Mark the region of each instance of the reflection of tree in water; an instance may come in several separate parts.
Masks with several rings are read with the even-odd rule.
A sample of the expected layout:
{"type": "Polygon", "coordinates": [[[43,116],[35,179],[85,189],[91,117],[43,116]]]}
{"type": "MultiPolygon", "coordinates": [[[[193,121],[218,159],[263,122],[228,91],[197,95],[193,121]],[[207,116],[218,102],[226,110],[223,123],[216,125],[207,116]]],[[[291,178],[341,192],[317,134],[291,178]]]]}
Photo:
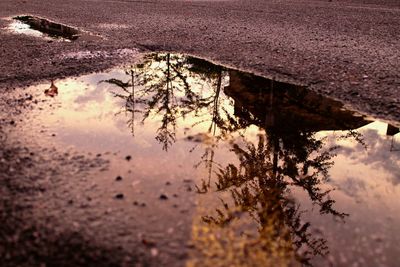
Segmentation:
{"type": "MultiPolygon", "coordinates": [[[[156,137],[166,151],[175,141],[178,119],[187,116],[196,119],[192,126],[202,123],[209,123],[208,133],[213,141],[207,142],[200,140],[205,151],[201,158],[207,170],[208,176],[198,190],[202,193],[210,192],[212,175],[216,175],[216,190],[230,192],[233,201],[223,201],[223,208],[218,210],[215,216],[204,216],[202,220],[211,225],[225,228],[246,213],[258,226],[258,249],[268,256],[272,249],[281,253],[281,258],[290,255],[302,264],[309,265],[312,255],[325,255],[328,251],[325,240],[311,235],[310,224],[301,220],[302,211],[290,194],[295,188],[303,189],[307,194],[314,205],[318,206],[321,214],[330,214],[343,219],[346,215],[333,209],[334,200],[329,198],[329,192],[321,187],[328,177],[328,170],[332,163],[335,148],[324,150],[324,140],[316,137],[317,129],[351,129],[363,122],[352,118],[329,101],[320,99],[312,94],[295,88],[280,91],[276,97],[273,91],[273,81],[267,83],[272,87],[264,91],[265,79],[260,81],[251,81],[252,87],[257,88],[257,92],[253,92],[245,86],[235,91],[234,84],[231,80],[229,87],[223,87],[223,82],[228,76],[227,70],[200,59],[169,54],[153,54],[145,58],[144,62],[126,72],[130,77],[128,82],[112,79],[106,81],[123,89],[123,93],[115,93],[116,96],[126,100],[125,110],[133,114],[129,125],[134,126],[134,113],[141,113],[143,123],[153,114],[162,116],[156,137]],[[245,144],[233,143],[231,149],[238,159],[238,164],[231,163],[224,167],[214,162],[215,152],[219,143],[231,140],[234,133],[245,129],[251,125],[256,125],[265,131],[259,138],[257,145],[247,140],[239,133],[245,144]],[[228,99],[222,91],[234,100],[231,106],[220,104],[228,99]],[[325,115],[332,113],[340,119],[329,121],[325,115]],[[219,166],[216,173],[212,172],[215,165],[219,166]],[[344,121],[344,125],[336,125],[338,121],[344,121]],[[323,113],[315,115],[314,110],[323,113]],[[273,108],[272,103],[280,109],[273,108]],[[299,119],[306,124],[298,123],[299,119]],[[233,106],[235,110],[227,110],[233,106]],[[206,112],[209,116],[201,116],[206,112]]],[[[353,130],[341,138],[353,137],[362,143],[360,135],[353,130]]],[[[235,72],[229,70],[229,79],[235,79],[235,72]]]]}
{"type": "MultiPolygon", "coordinates": [[[[198,96],[190,91],[186,76],[182,72],[185,63],[178,57],[167,54],[154,54],[145,58],[143,62],[125,72],[132,77],[127,83],[116,79],[110,79],[106,81],[123,89],[124,93],[115,93],[115,96],[122,98],[126,100],[125,111],[132,113],[132,117],[128,124],[134,126],[135,113],[141,113],[143,123],[150,115],[153,112],[161,117],[161,124],[157,131],[156,139],[162,144],[165,151],[175,141],[176,119],[187,111],[181,109],[182,103],[196,103],[198,96]],[[131,91],[127,90],[131,87],[131,91]]],[[[191,110],[191,106],[187,105],[184,107],[191,110]]]]}
{"type": "MultiPolygon", "coordinates": [[[[300,207],[291,196],[291,192],[298,189],[305,191],[314,206],[318,206],[320,214],[330,214],[337,218],[343,219],[347,215],[334,209],[334,202],[329,195],[330,190],[323,189],[324,182],[328,180],[328,171],[333,163],[334,151],[337,147],[324,148],[325,138],[316,138],[317,129],[346,129],[357,128],[366,123],[362,118],[354,118],[334,102],[320,99],[311,93],[292,90],[285,91],[284,85],[278,93],[278,97],[274,96],[272,82],[264,91],[264,95],[252,93],[249,87],[240,87],[237,92],[229,92],[235,99],[235,113],[250,124],[258,125],[264,132],[259,138],[256,144],[243,138],[235,141],[231,146],[231,151],[236,155],[238,163],[232,163],[220,168],[216,173],[216,192],[229,192],[231,199],[221,198],[223,208],[216,208],[216,214],[201,217],[212,229],[216,227],[229,228],[243,217],[251,218],[258,226],[258,238],[251,242],[245,241],[241,248],[245,251],[257,243],[257,253],[264,253],[265,257],[293,258],[301,264],[309,266],[313,257],[318,255],[323,256],[329,252],[326,242],[322,237],[316,237],[311,234],[310,223],[302,221],[300,207]],[[321,102],[320,106],[309,109],[310,104],[315,104],[321,102]],[[280,101],[279,106],[272,107],[273,101],[280,101]],[[294,99],[289,96],[294,93],[299,94],[294,99]],[[338,120],[328,116],[331,112],[333,117],[338,116],[338,120]],[[297,100],[301,103],[292,103],[297,100]]],[[[351,130],[337,138],[344,139],[351,137],[364,145],[362,137],[357,131],[351,130]]],[[[199,193],[205,193],[211,190],[210,178],[203,180],[199,193]]],[[[210,244],[200,245],[200,251],[204,252],[210,244]]],[[[290,260],[282,265],[290,264],[290,260]]],[[[219,238],[213,238],[214,242],[219,238]]],[[[235,90],[232,85],[230,89],[235,90]]]]}
{"type": "MultiPolygon", "coordinates": [[[[260,244],[265,252],[270,251],[272,247],[279,250],[285,249],[285,253],[293,252],[297,260],[308,266],[312,255],[325,255],[328,251],[325,240],[321,238],[314,238],[310,232],[310,223],[302,223],[300,207],[290,196],[291,189],[298,187],[305,190],[313,203],[319,206],[321,214],[332,214],[342,219],[346,215],[337,211],[333,207],[334,200],[329,199],[328,195],[329,191],[325,191],[320,187],[327,178],[327,171],[331,163],[331,159],[333,155],[331,150],[321,152],[323,142],[309,135],[304,148],[300,150],[290,149],[283,149],[282,139],[278,140],[274,135],[259,135],[258,145],[248,141],[243,145],[233,144],[231,151],[235,153],[239,161],[239,165],[229,164],[224,168],[220,168],[216,175],[216,185],[217,191],[229,191],[232,197],[233,207],[223,200],[223,209],[217,209],[216,216],[204,216],[203,220],[210,224],[225,227],[238,218],[237,214],[246,213],[259,225],[259,234],[260,244]],[[275,242],[274,246],[271,246],[271,242],[275,242]],[[280,164],[277,159],[282,160],[280,164]]],[[[290,147],[291,143],[285,146],[290,147]]]]}
{"type": "Polygon", "coordinates": [[[243,127],[238,123],[236,118],[222,105],[220,97],[224,79],[227,75],[224,68],[200,59],[167,53],[147,55],[142,63],[130,68],[126,73],[130,78],[126,82],[116,79],[111,79],[104,81],[120,87],[123,92],[114,92],[115,96],[126,100],[125,111],[133,114],[127,124],[133,129],[135,113],[141,113],[141,119],[143,123],[152,115],[161,115],[160,125],[157,131],[156,140],[162,144],[165,151],[176,141],[176,134],[177,120],[189,115],[197,119],[193,126],[204,123],[210,123],[209,132],[215,136],[218,129],[220,135],[232,132],[243,127]],[[204,117],[205,112],[212,114],[210,122],[209,116],[204,117]]]}

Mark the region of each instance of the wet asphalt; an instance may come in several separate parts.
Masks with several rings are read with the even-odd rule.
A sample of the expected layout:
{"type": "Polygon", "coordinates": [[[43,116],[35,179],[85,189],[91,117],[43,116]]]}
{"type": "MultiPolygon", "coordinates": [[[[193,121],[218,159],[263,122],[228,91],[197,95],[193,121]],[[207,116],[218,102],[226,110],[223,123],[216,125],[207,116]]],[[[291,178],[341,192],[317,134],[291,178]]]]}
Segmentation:
{"type": "MultiPolygon", "coordinates": [[[[79,184],[69,186],[71,192],[59,192],[57,188],[62,188],[66,177],[74,177],[85,185],[86,177],[94,177],[108,162],[93,155],[72,155],[56,148],[45,148],[36,144],[33,138],[26,140],[11,139],[7,136],[37,104],[19,88],[41,82],[98,71],[135,61],[136,52],[171,51],[192,54],[225,65],[249,71],[286,82],[307,85],[313,90],[340,100],[358,111],[399,125],[400,117],[400,39],[400,5],[397,0],[335,1],[138,1],[56,0],[52,1],[2,0],[0,4],[0,90],[5,91],[0,100],[0,137],[1,209],[0,254],[3,266],[157,266],[162,263],[166,266],[181,266],[188,257],[189,243],[174,250],[162,258],[153,258],[155,242],[140,235],[140,230],[134,232],[134,241],[128,240],[132,233],[123,231],[133,226],[130,217],[118,217],[123,221],[114,220],[104,225],[116,227],[111,229],[77,223],[80,213],[68,214],[68,211],[85,210],[89,205],[85,194],[78,200],[72,200],[77,187],[80,194],[86,192],[79,184]],[[14,34],[4,29],[10,22],[10,17],[25,14],[36,15],[99,35],[102,39],[61,42],[14,34]],[[50,209],[59,206],[65,207],[66,212],[46,214],[46,209],[31,204],[41,204],[50,209]],[[72,223],[66,232],[64,216],[73,217],[72,223]],[[77,56],[82,51],[95,56],[77,56]],[[79,209],[66,207],[79,205],[79,209]]],[[[175,239],[188,239],[191,229],[181,229],[175,239]]],[[[160,233],[170,229],[160,224],[160,233]]],[[[190,216],[182,215],[183,220],[190,220],[190,216]]],[[[156,195],[153,201],[160,203],[156,195]]]]}
{"type": "Polygon", "coordinates": [[[0,4],[0,27],[6,27],[9,22],[3,18],[26,14],[37,15],[101,35],[103,40],[76,41],[71,43],[55,42],[8,33],[2,28],[0,36],[0,55],[1,61],[0,86],[3,90],[47,79],[91,72],[124,62],[129,61],[129,56],[116,53],[117,49],[138,49],[142,51],[172,51],[193,54],[233,67],[251,71],[275,79],[309,86],[314,90],[341,100],[357,110],[387,120],[400,121],[399,77],[400,61],[400,3],[394,0],[378,1],[253,1],[134,1],[126,0],[112,1],[81,0],[57,1],[19,1],[3,0],[0,4]],[[63,53],[79,51],[106,51],[110,54],[89,58],[62,58],[63,53]]]}

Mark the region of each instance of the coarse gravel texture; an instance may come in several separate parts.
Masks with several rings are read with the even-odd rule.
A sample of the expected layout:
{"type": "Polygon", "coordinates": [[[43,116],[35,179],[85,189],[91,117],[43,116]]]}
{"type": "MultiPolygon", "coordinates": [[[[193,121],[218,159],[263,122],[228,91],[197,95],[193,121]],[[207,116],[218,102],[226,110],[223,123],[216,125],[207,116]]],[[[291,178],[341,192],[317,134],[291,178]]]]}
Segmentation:
{"type": "Polygon", "coordinates": [[[358,111],[397,123],[400,119],[400,101],[399,97],[400,79],[400,3],[394,0],[378,1],[369,0],[329,1],[257,1],[137,1],[123,0],[113,1],[83,0],[51,1],[23,1],[3,0],[0,4],[0,27],[1,59],[0,86],[2,90],[27,85],[42,80],[80,74],[103,69],[129,60],[129,54],[117,53],[118,49],[138,49],[142,51],[173,51],[193,54],[220,63],[284,81],[308,85],[312,89],[340,100],[358,111]],[[4,28],[10,21],[5,18],[29,13],[103,36],[102,40],[68,42],[50,42],[46,40],[8,33],[4,28]],[[91,51],[98,54],[94,57],[75,58],[61,56],[67,52],[91,51]]]}

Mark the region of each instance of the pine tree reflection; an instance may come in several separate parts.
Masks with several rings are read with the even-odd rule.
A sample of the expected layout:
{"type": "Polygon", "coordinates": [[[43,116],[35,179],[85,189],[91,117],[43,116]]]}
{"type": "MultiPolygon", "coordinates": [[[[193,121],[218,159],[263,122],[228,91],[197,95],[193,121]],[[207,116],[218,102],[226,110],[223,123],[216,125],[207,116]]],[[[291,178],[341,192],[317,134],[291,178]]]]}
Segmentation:
{"type": "MultiPolygon", "coordinates": [[[[188,116],[195,120],[193,125],[210,122],[207,133],[201,133],[203,137],[207,135],[210,141],[198,140],[204,150],[199,166],[203,163],[207,171],[207,176],[197,190],[202,194],[213,190],[211,182],[215,174],[215,190],[231,192],[232,200],[223,200],[223,208],[217,209],[215,215],[204,216],[203,220],[210,225],[225,227],[240,218],[239,213],[246,213],[258,224],[259,243],[263,251],[268,253],[273,248],[283,251],[284,255],[292,254],[301,264],[310,265],[312,256],[328,254],[328,248],[324,239],[320,237],[313,237],[310,231],[310,224],[302,222],[300,206],[291,196],[292,191],[298,189],[304,190],[313,204],[319,207],[320,214],[330,214],[337,218],[343,218],[347,215],[334,209],[334,200],[330,198],[329,193],[323,186],[328,177],[328,170],[332,165],[336,147],[325,148],[323,139],[317,137],[316,132],[323,130],[351,130],[340,138],[352,137],[363,144],[362,136],[353,130],[367,123],[362,117],[356,117],[350,112],[343,110],[341,104],[308,91],[303,87],[281,83],[223,68],[199,59],[166,53],[149,55],[142,64],[132,67],[126,74],[131,76],[127,82],[113,79],[105,81],[122,88],[123,93],[114,93],[116,97],[126,100],[125,111],[133,114],[129,123],[133,128],[136,113],[140,113],[143,123],[152,115],[161,115],[160,125],[157,130],[156,137],[165,151],[175,142],[178,119],[188,116]],[[237,158],[237,163],[223,164],[215,162],[215,155],[220,142],[231,142],[231,150],[237,158]],[[257,125],[263,132],[256,142],[247,139],[241,132],[251,125],[257,125]],[[241,138],[241,142],[232,142],[234,135],[241,138]],[[224,82],[229,78],[229,85],[224,87],[224,82]],[[201,116],[206,110],[211,116],[201,116]],[[207,85],[208,93],[202,91],[207,85]],[[226,104],[230,98],[230,105],[226,104]],[[230,110],[233,105],[234,111],[230,110]]],[[[192,136],[189,140],[196,141],[192,136]]]]}
{"type": "MultiPolygon", "coordinates": [[[[198,74],[201,80],[211,85],[211,87],[214,93],[208,99],[210,100],[204,102],[204,108],[208,109],[212,117],[205,120],[199,120],[197,124],[210,121],[210,125],[208,129],[208,134],[212,136],[211,142],[202,142],[204,152],[199,163],[195,166],[198,167],[203,164],[207,170],[208,176],[207,182],[203,181],[202,187],[205,188],[210,186],[214,165],[220,166],[214,160],[216,151],[219,142],[229,139],[231,134],[235,133],[249,126],[249,122],[238,117],[228,110],[226,106],[220,104],[224,101],[220,97],[223,91],[223,80],[229,78],[228,70],[222,66],[216,65],[202,59],[191,57],[187,57],[187,61],[189,64],[189,72],[198,74]]],[[[197,187],[198,191],[201,190],[197,187]]]]}
{"type": "MultiPolygon", "coordinates": [[[[243,146],[232,144],[232,150],[236,155],[239,161],[239,165],[229,164],[217,172],[216,187],[218,191],[230,191],[234,205],[232,209],[228,206],[228,201],[224,201],[223,209],[217,209],[217,216],[204,216],[203,221],[223,227],[228,225],[233,220],[237,219],[235,211],[246,212],[259,224],[259,239],[274,240],[278,243],[283,245],[285,249],[293,249],[296,257],[301,263],[308,265],[312,255],[325,255],[328,251],[325,240],[321,238],[313,238],[309,231],[310,223],[302,223],[300,207],[290,195],[292,187],[302,187],[308,194],[312,202],[320,207],[320,212],[344,218],[346,215],[335,210],[332,206],[334,200],[328,198],[329,191],[325,191],[319,187],[327,177],[327,170],[331,164],[330,160],[333,155],[330,150],[319,154],[315,153],[319,151],[321,147],[318,141],[309,147],[308,153],[317,154],[314,158],[307,157],[304,161],[289,152],[281,150],[277,145],[276,138],[267,134],[259,136],[258,145],[248,141],[243,146]],[[283,160],[282,164],[278,164],[278,158],[283,160]],[[296,253],[301,249],[302,253],[296,253]],[[292,246],[288,247],[289,242],[292,246]]],[[[268,251],[269,247],[263,247],[268,251]]]]}
{"type": "Polygon", "coordinates": [[[147,119],[152,111],[162,115],[161,125],[157,131],[156,139],[163,144],[163,149],[168,150],[168,148],[175,140],[176,118],[180,112],[175,90],[181,92],[183,89],[186,97],[192,101],[195,97],[188,88],[189,86],[184,75],[180,72],[183,62],[177,58],[173,57],[169,54],[154,54],[145,58],[142,64],[138,65],[125,72],[131,75],[131,81],[125,82],[115,79],[111,79],[104,81],[118,86],[123,89],[124,93],[114,93],[116,97],[122,98],[126,100],[125,110],[132,113],[132,117],[128,124],[134,128],[135,113],[142,113],[142,123],[147,119]],[[137,110],[135,109],[135,103],[145,107],[137,110]],[[137,93],[134,89],[137,86],[141,86],[137,93]],[[126,89],[132,87],[131,93],[126,89]]]}
{"type": "Polygon", "coordinates": [[[160,125],[157,131],[156,140],[160,142],[166,151],[176,140],[176,134],[177,120],[189,115],[197,119],[193,126],[204,123],[210,123],[209,132],[216,136],[217,129],[221,132],[217,135],[223,135],[242,128],[235,117],[224,106],[220,106],[220,97],[223,80],[227,77],[226,70],[222,67],[216,66],[206,61],[190,57],[166,53],[148,55],[142,63],[130,68],[126,73],[131,78],[126,82],[116,79],[111,79],[103,81],[118,86],[123,92],[114,92],[115,96],[126,100],[125,111],[132,113],[132,118],[127,122],[132,128],[134,124],[135,113],[141,113],[141,121],[145,122],[151,115],[161,115],[160,125]],[[198,114],[204,113],[205,109],[212,115],[210,120],[208,115],[205,119],[198,114]],[[207,90],[208,94],[203,94],[203,90],[207,90]],[[187,81],[191,78],[190,83],[187,81]]]}
{"type": "Polygon", "coordinates": [[[134,128],[135,113],[141,113],[141,119],[143,123],[151,115],[161,115],[161,124],[157,131],[156,139],[163,145],[163,149],[166,150],[176,141],[176,133],[177,119],[185,116],[189,113],[194,112],[206,106],[211,102],[210,98],[203,98],[197,93],[193,91],[187,81],[189,72],[187,72],[188,66],[186,58],[179,55],[168,54],[153,54],[146,57],[142,63],[130,68],[126,73],[132,77],[127,83],[117,79],[111,79],[104,81],[122,88],[123,92],[114,92],[115,96],[126,100],[125,111],[132,113],[132,117],[128,124],[134,128]],[[127,90],[131,87],[132,91],[127,90]],[[135,87],[138,88],[135,93],[135,87]],[[137,110],[134,106],[138,106],[137,110]]]}
{"type": "MultiPolygon", "coordinates": [[[[272,247],[286,255],[293,253],[296,260],[302,264],[309,266],[314,255],[326,255],[329,251],[325,240],[320,237],[313,237],[310,231],[310,223],[302,222],[300,206],[291,196],[291,192],[297,188],[305,191],[314,206],[318,206],[321,214],[330,214],[337,218],[344,218],[348,215],[333,208],[335,201],[328,196],[330,191],[322,188],[328,177],[328,170],[332,165],[336,147],[324,148],[324,138],[317,138],[316,132],[322,130],[341,130],[357,128],[367,123],[363,118],[354,116],[341,108],[340,104],[307,91],[300,87],[296,88],[285,84],[250,77],[235,71],[230,71],[230,85],[224,92],[235,99],[235,114],[260,127],[264,133],[259,135],[257,144],[244,138],[231,145],[231,151],[236,155],[238,163],[232,163],[220,168],[216,173],[216,191],[229,191],[233,200],[222,200],[223,208],[216,209],[216,214],[204,216],[203,221],[211,225],[223,227],[240,218],[240,213],[246,213],[258,224],[259,242],[262,250],[268,254],[272,247]]],[[[354,137],[358,142],[363,143],[362,136],[355,131],[351,131],[338,138],[354,137]]],[[[203,182],[200,192],[205,193],[211,189],[209,182],[203,182]]]]}

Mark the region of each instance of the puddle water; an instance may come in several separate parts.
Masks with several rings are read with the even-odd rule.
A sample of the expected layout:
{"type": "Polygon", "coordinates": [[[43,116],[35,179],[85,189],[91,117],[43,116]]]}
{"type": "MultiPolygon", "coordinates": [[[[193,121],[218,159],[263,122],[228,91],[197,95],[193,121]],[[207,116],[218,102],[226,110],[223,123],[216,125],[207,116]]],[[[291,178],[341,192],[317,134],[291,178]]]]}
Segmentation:
{"type": "Polygon", "coordinates": [[[96,38],[96,36],[91,36],[80,31],[72,27],[50,21],[46,19],[33,16],[18,16],[13,18],[14,21],[10,24],[9,28],[16,33],[25,34],[33,36],[38,37],[53,39],[59,39],[71,41],[77,40],[79,38],[84,37],[84,39],[92,38],[96,38]]]}
{"type": "MultiPolygon", "coordinates": [[[[344,109],[341,103],[321,96],[303,87],[274,81],[235,70],[214,65],[204,60],[182,55],[161,53],[144,56],[141,62],[126,68],[88,75],[78,78],[55,81],[52,88],[57,87],[58,95],[46,96],[43,91],[51,89],[47,83],[30,89],[50,107],[42,109],[32,125],[55,135],[51,140],[63,147],[72,147],[96,154],[119,153],[129,162],[129,172],[136,177],[131,186],[148,183],[146,190],[155,190],[151,184],[156,182],[173,183],[178,180],[191,181],[196,185],[192,187],[196,205],[189,210],[192,218],[188,223],[193,249],[187,266],[285,266],[289,265],[342,266],[395,266],[400,249],[398,245],[400,241],[400,138],[399,129],[385,123],[371,120],[344,109]]],[[[115,163],[114,174],[122,173],[122,164],[115,163]]]]}

